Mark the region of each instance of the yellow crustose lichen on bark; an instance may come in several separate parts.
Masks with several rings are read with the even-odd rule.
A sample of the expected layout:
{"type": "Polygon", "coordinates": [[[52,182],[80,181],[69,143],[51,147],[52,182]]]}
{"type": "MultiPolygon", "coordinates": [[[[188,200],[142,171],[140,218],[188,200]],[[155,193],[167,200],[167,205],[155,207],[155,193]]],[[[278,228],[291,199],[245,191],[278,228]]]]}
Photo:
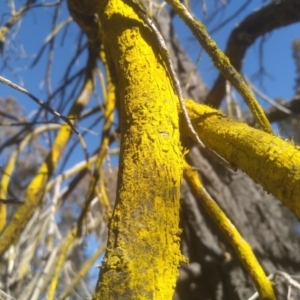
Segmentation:
{"type": "Polygon", "coordinates": [[[94,299],[171,299],[174,291],[179,264],[182,259],[179,249],[179,203],[182,168],[182,155],[179,142],[178,115],[176,106],[177,98],[174,94],[173,88],[155,40],[150,29],[143,24],[128,2],[114,0],[104,2],[98,13],[103,32],[105,46],[109,49],[117,71],[118,81],[118,88],[121,104],[121,134],[120,165],[116,208],[111,221],[107,249],[94,299]]]}
{"type": "MultiPolygon", "coordinates": [[[[300,206],[299,202],[300,192],[300,151],[293,145],[285,141],[278,137],[250,127],[246,124],[235,121],[226,117],[219,111],[204,105],[199,105],[191,101],[186,101],[186,105],[193,124],[195,129],[207,147],[215,151],[225,159],[242,170],[263,187],[266,191],[271,193],[281,201],[285,205],[300,219],[300,206]]],[[[182,131],[188,134],[188,129],[184,127],[184,122],[182,122],[182,131]]]]}
{"type": "Polygon", "coordinates": [[[276,300],[271,281],[267,277],[263,269],[256,258],[251,247],[243,238],[238,231],[218,205],[210,196],[203,187],[199,179],[198,172],[186,164],[184,165],[184,177],[189,185],[192,192],[201,205],[205,208],[207,212],[224,234],[227,240],[233,247],[243,265],[253,281],[261,298],[265,300],[276,300]]]}

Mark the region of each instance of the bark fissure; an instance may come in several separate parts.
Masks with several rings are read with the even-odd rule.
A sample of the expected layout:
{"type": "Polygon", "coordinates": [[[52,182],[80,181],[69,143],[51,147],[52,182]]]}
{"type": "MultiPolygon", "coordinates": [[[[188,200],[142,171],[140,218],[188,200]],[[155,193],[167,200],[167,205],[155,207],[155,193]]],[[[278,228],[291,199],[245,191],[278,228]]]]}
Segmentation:
{"type": "Polygon", "coordinates": [[[118,78],[118,91],[120,99],[121,135],[120,163],[118,182],[117,201],[109,227],[109,234],[107,248],[95,294],[93,299],[171,299],[174,290],[179,264],[182,259],[179,248],[179,209],[180,187],[182,172],[182,154],[179,139],[178,115],[176,104],[178,100],[175,94],[166,67],[166,63],[160,55],[153,32],[147,28],[128,4],[114,0],[103,3],[97,10],[103,34],[103,43],[111,54],[118,78]]]}

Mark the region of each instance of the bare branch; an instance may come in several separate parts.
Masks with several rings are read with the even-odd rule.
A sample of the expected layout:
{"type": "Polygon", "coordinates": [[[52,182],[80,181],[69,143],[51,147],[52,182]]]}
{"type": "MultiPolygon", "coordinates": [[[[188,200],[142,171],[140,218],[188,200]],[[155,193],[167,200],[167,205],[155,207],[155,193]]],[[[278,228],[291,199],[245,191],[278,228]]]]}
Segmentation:
{"type": "MultiPolygon", "coordinates": [[[[257,10],[244,19],[239,26],[234,29],[231,34],[228,41],[225,53],[236,70],[240,71],[245,54],[247,50],[255,41],[259,37],[275,29],[289,25],[300,21],[300,1],[296,0],[287,0],[285,1],[272,1],[268,4],[257,10]]],[[[207,96],[205,103],[218,108],[225,94],[225,78],[220,74],[213,87],[207,96]]]]}
{"type": "Polygon", "coordinates": [[[25,89],[16,84],[1,76],[0,77],[0,82],[1,82],[25,94],[31,98],[31,99],[42,107],[53,115],[58,117],[60,118],[68,124],[74,132],[78,135],[79,133],[70,120],[65,116],[52,109],[52,108],[25,89]]]}

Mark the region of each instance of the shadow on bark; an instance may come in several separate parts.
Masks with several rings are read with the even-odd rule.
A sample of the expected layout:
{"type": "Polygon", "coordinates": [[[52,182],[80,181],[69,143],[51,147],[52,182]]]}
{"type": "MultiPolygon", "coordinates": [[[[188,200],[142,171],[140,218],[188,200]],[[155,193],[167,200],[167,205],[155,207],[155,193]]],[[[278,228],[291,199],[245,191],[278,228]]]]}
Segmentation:
{"type": "MultiPolygon", "coordinates": [[[[295,233],[296,219],[277,199],[267,193],[249,177],[240,171],[236,172],[231,171],[202,154],[194,146],[188,155],[189,163],[199,170],[199,174],[206,189],[215,201],[217,202],[253,249],[258,259],[268,275],[278,270],[283,271],[291,275],[300,271],[300,237],[295,233]]],[[[255,291],[252,283],[233,250],[217,227],[191,193],[187,184],[183,183],[181,204],[182,252],[189,260],[189,265],[181,266],[176,291],[173,300],[206,300],[210,299],[219,300],[238,300],[247,299],[252,296],[255,291]]],[[[189,59],[174,35],[172,28],[170,15],[164,11],[157,18],[159,28],[163,34],[172,55],[174,65],[179,75],[185,96],[198,101],[205,98],[207,90],[200,76],[195,70],[195,66],[189,59]],[[184,89],[188,82],[188,88],[184,89]]],[[[287,285],[282,282],[276,285],[277,300],[287,299],[287,285]]],[[[297,300],[300,296],[293,288],[293,295],[297,300]]],[[[183,141],[188,149],[191,144],[191,141],[183,141]]]]}

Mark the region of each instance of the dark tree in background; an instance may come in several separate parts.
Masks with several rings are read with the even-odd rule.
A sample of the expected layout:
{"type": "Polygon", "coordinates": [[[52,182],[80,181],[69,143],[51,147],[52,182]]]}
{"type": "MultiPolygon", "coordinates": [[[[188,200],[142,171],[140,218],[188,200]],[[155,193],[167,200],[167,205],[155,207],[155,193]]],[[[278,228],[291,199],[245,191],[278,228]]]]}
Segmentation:
{"type": "MultiPolygon", "coordinates": [[[[291,274],[299,273],[299,237],[295,232],[296,220],[294,216],[277,201],[243,173],[230,171],[201,152],[195,146],[189,153],[188,158],[200,172],[203,183],[210,194],[220,205],[241,233],[252,246],[256,255],[269,273],[273,273],[277,270],[284,270],[291,274]]],[[[252,293],[252,284],[237,259],[235,254],[221,232],[207,214],[204,208],[199,205],[186,185],[183,183],[182,196],[181,225],[183,229],[182,240],[182,251],[189,259],[190,265],[181,267],[175,299],[248,299],[252,293]]],[[[255,12],[250,13],[231,33],[226,48],[226,53],[237,70],[241,70],[244,57],[248,48],[260,37],[282,26],[299,21],[299,7],[295,1],[273,1],[255,12]]],[[[168,44],[183,87],[189,86],[185,91],[187,97],[218,107],[225,95],[225,79],[220,75],[211,90],[208,89],[199,74],[194,73],[194,65],[185,53],[177,38],[171,23],[171,16],[165,12],[156,19],[168,44]]],[[[265,110],[271,122],[280,121],[282,132],[297,142],[299,123],[298,116],[300,100],[298,96],[299,82],[299,39],[291,42],[297,69],[295,91],[295,97],[291,100],[283,100],[278,102],[291,111],[292,117],[280,108],[273,106],[265,110]],[[284,121],[289,123],[289,129],[288,134],[283,125],[284,121]]],[[[278,299],[287,299],[287,286],[283,285],[278,291],[278,299]]]]}
{"type": "MultiPolygon", "coordinates": [[[[86,16],[83,12],[71,11],[79,26],[66,13],[66,1],[47,2],[30,0],[26,1],[6,1],[9,11],[1,14],[0,27],[1,76],[12,78],[14,82],[21,82],[16,65],[24,53],[18,47],[21,39],[32,38],[31,34],[18,36],[18,30],[27,24],[25,20],[38,14],[46,14],[52,20],[49,33],[33,58],[27,58],[27,65],[32,71],[42,65],[45,72],[43,83],[45,105],[28,117],[16,100],[9,98],[0,91],[0,117],[1,193],[0,214],[5,209],[5,219],[0,220],[0,233],[12,219],[17,210],[22,207],[27,188],[43,161],[47,162],[50,172],[42,192],[43,196],[26,224],[10,247],[0,255],[0,299],[53,299],[54,292],[57,299],[84,299],[93,293],[97,269],[92,269],[98,258],[104,253],[107,236],[107,226],[114,205],[117,176],[117,169],[112,162],[114,154],[118,154],[119,128],[118,114],[120,109],[118,96],[113,88],[113,78],[103,78],[113,70],[110,65],[97,62],[96,55],[101,43],[90,29],[97,23],[97,15],[86,16]],[[53,109],[75,121],[81,136],[69,129],[69,133],[62,137],[66,144],[58,143],[57,157],[49,168],[48,153],[52,153],[61,121],[49,108],[53,109]],[[65,58],[67,63],[64,69],[54,70],[56,59],[60,54],[57,44],[74,49],[71,56],[65,58]],[[12,153],[16,153],[15,166],[9,173],[9,182],[7,189],[3,191],[5,177],[12,153]],[[95,140],[87,138],[90,132],[102,132],[95,147],[95,140]],[[116,99],[116,106],[110,107],[109,97],[116,99]],[[68,35],[72,36],[73,44],[69,45],[70,39],[68,35]],[[60,75],[60,81],[56,80],[57,71],[60,75]],[[39,128],[42,133],[34,134],[39,128]]],[[[247,175],[241,171],[233,171],[225,167],[195,145],[191,138],[182,137],[182,145],[189,150],[186,160],[198,170],[203,184],[210,195],[216,201],[251,247],[267,274],[273,274],[277,299],[300,299],[299,289],[294,286],[290,298],[291,278],[287,276],[300,273],[300,239],[297,233],[297,220],[293,214],[271,195],[267,193],[247,175]]],[[[253,284],[229,242],[201,204],[195,198],[187,183],[183,180],[181,194],[180,222],[182,252],[189,262],[180,266],[174,300],[222,300],[238,300],[249,299],[256,292],[253,284]]],[[[196,65],[187,54],[175,28],[175,14],[172,9],[155,0],[142,2],[151,14],[166,42],[185,97],[216,108],[222,107],[231,116],[255,126],[253,119],[229,93],[229,86],[223,76],[219,75],[212,87],[208,88],[198,71],[196,65]]],[[[300,21],[300,4],[298,0],[261,1],[262,7],[250,12],[231,32],[224,51],[236,69],[241,72],[246,52],[256,41],[275,30],[300,21]]],[[[265,111],[271,123],[279,124],[281,134],[299,143],[300,83],[300,39],[291,42],[295,64],[295,96],[291,99],[276,99],[265,111]]],[[[207,2],[202,0],[202,15],[208,21],[226,11],[227,7],[235,5],[233,1],[214,1],[213,10],[205,13],[207,2]]],[[[217,30],[244,12],[251,1],[241,1],[235,13],[219,23],[217,30]]],[[[264,97],[258,90],[257,96],[264,97]]]]}

